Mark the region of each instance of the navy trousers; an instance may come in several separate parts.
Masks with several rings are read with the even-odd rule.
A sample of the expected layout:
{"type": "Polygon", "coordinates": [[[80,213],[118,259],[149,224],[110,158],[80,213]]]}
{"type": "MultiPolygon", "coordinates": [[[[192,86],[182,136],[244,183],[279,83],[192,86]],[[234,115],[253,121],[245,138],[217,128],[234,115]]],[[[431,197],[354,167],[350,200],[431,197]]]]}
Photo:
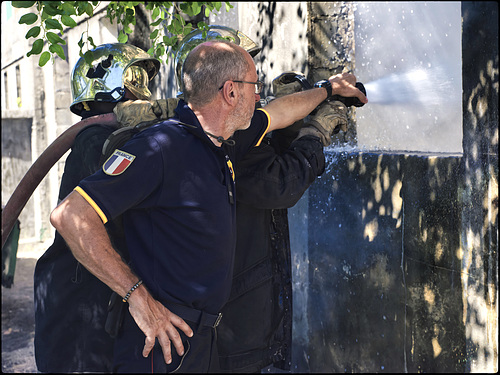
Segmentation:
{"type": "Polygon", "coordinates": [[[202,327],[198,328],[196,323],[186,321],[194,331],[193,337],[187,337],[183,332],[179,330],[184,346],[184,354],[182,357],[178,355],[173,345],[171,345],[172,362],[168,366],[165,362],[161,346],[157,340],[153,349],[147,358],[142,357],[142,352],[145,341],[145,335],[138,327],[127,309],[124,319],[122,327],[115,341],[114,348],[114,355],[113,372],[124,373],[168,373],[172,372],[189,373],[200,373],[219,372],[219,361],[216,342],[216,328],[208,327],[202,327]]]}

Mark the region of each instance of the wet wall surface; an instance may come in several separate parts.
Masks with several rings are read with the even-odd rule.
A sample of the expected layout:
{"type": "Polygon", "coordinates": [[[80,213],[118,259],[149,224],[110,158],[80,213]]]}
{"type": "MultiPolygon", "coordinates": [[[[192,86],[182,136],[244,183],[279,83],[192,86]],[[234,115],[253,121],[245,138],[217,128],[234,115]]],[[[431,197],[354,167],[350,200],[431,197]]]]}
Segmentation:
{"type": "Polygon", "coordinates": [[[463,356],[465,345],[464,329],[460,329],[463,311],[460,272],[461,263],[457,256],[461,234],[457,231],[460,214],[456,176],[462,159],[424,156],[346,153],[329,155],[331,168],[310,188],[308,230],[309,285],[308,304],[309,328],[308,371],[359,372],[385,371],[390,372],[440,371],[463,372],[463,356]]]}
{"type": "Polygon", "coordinates": [[[294,291],[294,310],[292,372],[498,372],[498,53],[498,4],[493,2],[462,2],[463,155],[347,152],[329,151],[327,169],[289,213],[294,291]]]}

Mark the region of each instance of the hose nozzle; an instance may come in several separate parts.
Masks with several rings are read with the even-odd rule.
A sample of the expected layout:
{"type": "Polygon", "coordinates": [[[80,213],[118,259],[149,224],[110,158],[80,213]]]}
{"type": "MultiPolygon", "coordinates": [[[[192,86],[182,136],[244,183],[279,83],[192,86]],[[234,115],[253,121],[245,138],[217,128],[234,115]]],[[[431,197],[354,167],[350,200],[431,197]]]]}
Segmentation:
{"type": "MultiPolygon", "coordinates": [[[[361,102],[358,97],[343,97],[339,95],[333,95],[332,97],[327,100],[332,101],[334,100],[342,102],[347,107],[353,106],[358,107],[362,107],[365,103],[361,102]]],[[[356,82],[355,87],[357,88],[366,95],[366,90],[364,86],[361,82],[356,82]]]]}

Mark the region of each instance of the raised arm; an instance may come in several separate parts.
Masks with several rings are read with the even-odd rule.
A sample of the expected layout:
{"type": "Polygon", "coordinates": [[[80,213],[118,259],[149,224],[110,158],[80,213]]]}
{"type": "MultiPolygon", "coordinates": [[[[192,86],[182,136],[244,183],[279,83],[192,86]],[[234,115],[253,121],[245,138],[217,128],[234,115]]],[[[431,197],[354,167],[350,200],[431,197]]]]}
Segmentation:
{"type": "MultiPolygon", "coordinates": [[[[103,223],[93,207],[77,192],[73,190],[56,208],[51,214],[50,221],[66,241],[76,259],[92,273],[122,297],[137,283],[139,279],[122,259],[112,245],[103,223]]],[[[155,344],[155,339],[158,338],[167,364],[171,362],[171,353],[170,342],[171,340],[179,355],[183,355],[184,350],[179,333],[175,327],[181,329],[187,336],[191,337],[193,333],[189,325],[176,315],[172,313],[152,297],[145,286],[139,286],[130,296],[128,300],[130,313],[146,337],[142,356],[147,357],[155,344]]]]}
{"type": "MultiPolygon", "coordinates": [[[[327,98],[327,91],[323,88],[316,88],[309,90],[300,92],[284,96],[274,100],[265,107],[266,112],[271,116],[271,124],[268,131],[284,128],[305,117],[317,107],[322,102],[327,98]]],[[[347,73],[342,73],[329,78],[332,85],[332,95],[340,95],[344,97],[357,97],[364,103],[368,102],[367,98],[359,89],[355,87],[356,82],[356,78],[353,74],[347,73]]]]}

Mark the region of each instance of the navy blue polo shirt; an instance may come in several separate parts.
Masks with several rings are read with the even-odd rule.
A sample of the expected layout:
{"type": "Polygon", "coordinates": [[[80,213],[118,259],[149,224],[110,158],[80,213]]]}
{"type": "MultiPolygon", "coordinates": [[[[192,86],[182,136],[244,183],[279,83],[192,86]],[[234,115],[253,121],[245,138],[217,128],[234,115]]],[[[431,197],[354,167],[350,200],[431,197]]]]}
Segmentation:
{"type": "Polygon", "coordinates": [[[81,181],[76,189],[94,208],[104,223],[122,214],[131,267],[143,281],[154,297],[160,301],[172,301],[214,314],[218,313],[228,298],[231,286],[233,262],[236,241],[233,160],[238,160],[261,141],[269,126],[269,117],[264,110],[255,111],[249,130],[237,132],[235,146],[216,147],[205,133],[195,115],[184,101],[180,101],[176,113],[179,121],[193,126],[182,125],[175,121],[168,120],[151,127],[136,135],[110,157],[101,170],[81,181]]]}

